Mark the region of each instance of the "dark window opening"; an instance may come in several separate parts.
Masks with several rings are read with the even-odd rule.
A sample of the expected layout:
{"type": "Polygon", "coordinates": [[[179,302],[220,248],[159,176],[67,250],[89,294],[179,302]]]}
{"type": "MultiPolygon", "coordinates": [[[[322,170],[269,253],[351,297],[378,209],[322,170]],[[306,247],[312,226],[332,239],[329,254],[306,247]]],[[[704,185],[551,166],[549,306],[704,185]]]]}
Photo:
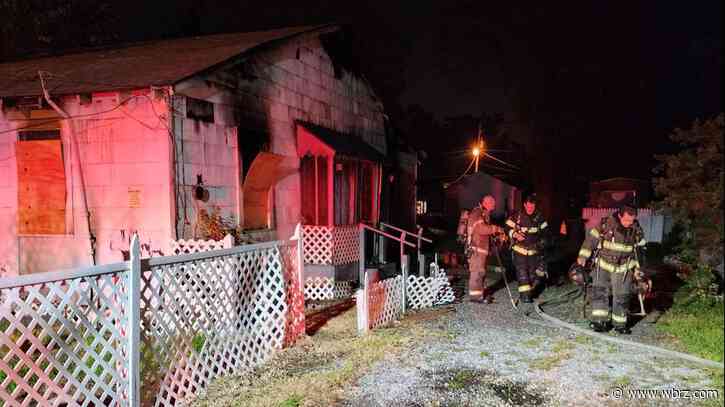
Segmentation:
{"type": "Polygon", "coordinates": [[[187,97],[186,100],[186,117],[192,119],[210,123],[214,123],[214,104],[210,102],[204,100],[187,97]]]}
{"type": "Polygon", "coordinates": [[[242,128],[238,128],[238,145],[241,149],[242,161],[242,179],[245,180],[251,165],[254,160],[259,153],[265,151],[265,152],[269,151],[269,134],[262,131],[242,128]]]}
{"type": "Polygon", "coordinates": [[[300,163],[301,179],[301,201],[303,224],[310,225],[328,225],[328,196],[327,192],[328,186],[328,158],[323,156],[313,156],[309,155],[302,158],[300,163]]]}
{"type": "Polygon", "coordinates": [[[46,131],[22,131],[18,132],[18,137],[19,141],[29,141],[52,140],[60,140],[60,130],[48,130],[46,131]]]}

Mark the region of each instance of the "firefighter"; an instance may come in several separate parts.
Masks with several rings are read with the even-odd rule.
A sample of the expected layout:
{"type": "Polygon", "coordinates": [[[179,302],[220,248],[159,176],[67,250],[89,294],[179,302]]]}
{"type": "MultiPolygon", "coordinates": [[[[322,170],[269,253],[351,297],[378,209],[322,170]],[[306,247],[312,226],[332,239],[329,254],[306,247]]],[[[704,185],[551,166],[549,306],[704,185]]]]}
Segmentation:
{"type": "Polygon", "coordinates": [[[469,297],[472,302],[488,303],[492,300],[485,284],[486,270],[486,265],[489,252],[489,240],[492,235],[503,233],[502,228],[496,225],[491,224],[491,214],[495,207],[496,202],[492,195],[486,195],[478,206],[471,210],[468,216],[467,229],[467,252],[469,256],[468,262],[469,266],[469,297]]]}
{"type": "Polygon", "coordinates": [[[536,207],[537,203],[537,194],[530,194],[523,202],[524,210],[514,214],[507,219],[506,224],[509,228],[508,234],[511,239],[513,262],[517,275],[519,296],[522,302],[531,303],[533,299],[533,294],[539,288],[546,276],[546,269],[543,259],[544,237],[547,227],[547,223],[536,207]]]}
{"type": "Polygon", "coordinates": [[[633,279],[638,282],[644,277],[640,267],[638,252],[646,243],[642,229],[636,219],[637,211],[634,207],[624,206],[613,214],[602,219],[599,225],[590,231],[581,247],[577,260],[579,266],[585,266],[589,258],[595,253],[592,262],[592,301],[591,328],[598,332],[607,332],[612,326],[619,334],[628,334],[632,332],[627,325],[628,309],[632,292],[633,279]],[[610,295],[612,299],[612,305],[610,308],[610,295]]]}

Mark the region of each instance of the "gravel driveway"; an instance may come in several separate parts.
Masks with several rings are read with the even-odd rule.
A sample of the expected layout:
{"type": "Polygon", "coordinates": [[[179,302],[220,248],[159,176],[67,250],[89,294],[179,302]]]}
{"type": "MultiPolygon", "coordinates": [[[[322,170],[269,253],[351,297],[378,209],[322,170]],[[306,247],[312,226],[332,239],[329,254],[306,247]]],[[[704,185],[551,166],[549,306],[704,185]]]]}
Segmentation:
{"type": "Polygon", "coordinates": [[[498,290],[495,304],[477,304],[465,302],[452,306],[456,309],[445,318],[426,322],[430,328],[449,332],[440,339],[413,348],[395,358],[382,361],[353,385],[347,388],[341,406],[556,406],[683,405],[683,400],[628,399],[616,400],[610,395],[616,387],[636,389],[712,389],[707,371],[683,361],[642,354],[637,350],[604,342],[556,328],[531,324],[520,315],[513,313],[505,290],[498,290]]]}

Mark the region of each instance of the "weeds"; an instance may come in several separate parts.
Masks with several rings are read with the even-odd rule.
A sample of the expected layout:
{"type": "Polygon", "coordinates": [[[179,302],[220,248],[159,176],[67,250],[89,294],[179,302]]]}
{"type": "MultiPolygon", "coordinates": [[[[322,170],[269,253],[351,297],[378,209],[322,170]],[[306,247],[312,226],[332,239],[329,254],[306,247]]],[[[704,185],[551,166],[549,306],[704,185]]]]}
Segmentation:
{"type": "MultiPolygon", "coordinates": [[[[296,346],[283,350],[267,363],[242,376],[218,378],[209,388],[206,395],[196,400],[194,406],[267,406],[271,407],[304,405],[309,406],[332,406],[340,397],[343,386],[357,379],[376,362],[401,352],[412,344],[434,338],[430,330],[423,329],[416,320],[426,320],[422,318],[407,318],[400,324],[390,328],[375,330],[364,336],[356,335],[356,310],[352,309],[328,322],[314,337],[301,340],[296,346]]],[[[437,309],[417,314],[440,313],[437,309]]]]}

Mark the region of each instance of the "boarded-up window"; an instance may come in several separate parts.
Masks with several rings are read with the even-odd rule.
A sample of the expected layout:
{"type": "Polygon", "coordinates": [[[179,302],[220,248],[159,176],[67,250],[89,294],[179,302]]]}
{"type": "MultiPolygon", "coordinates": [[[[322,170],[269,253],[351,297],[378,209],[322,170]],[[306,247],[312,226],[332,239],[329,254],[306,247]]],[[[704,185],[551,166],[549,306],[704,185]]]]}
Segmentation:
{"type": "Polygon", "coordinates": [[[18,233],[23,234],[65,234],[66,181],[65,176],[62,145],[59,131],[44,131],[42,132],[21,132],[17,146],[18,198],[18,233]]]}

